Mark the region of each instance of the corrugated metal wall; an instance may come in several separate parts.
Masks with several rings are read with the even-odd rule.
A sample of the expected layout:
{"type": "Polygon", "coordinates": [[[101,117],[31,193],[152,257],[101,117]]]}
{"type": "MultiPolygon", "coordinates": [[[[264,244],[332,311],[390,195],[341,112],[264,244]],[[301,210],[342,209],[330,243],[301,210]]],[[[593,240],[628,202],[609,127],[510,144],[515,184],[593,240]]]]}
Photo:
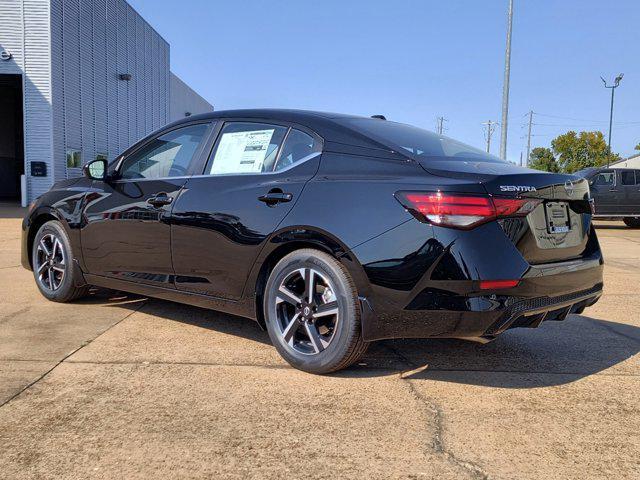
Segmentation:
{"type": "Polygon", "coordinates": [[[169,98],[169,45],[125,0],[51,0],[51,14],[52,52],[57,53],[52,59],[53,108],[55,145],[54,154],[56,179],[80,174],[79,169],[66,169],[66,149],[81,150],[83,164],[101,154],[106,154],[110,161],[135,141],[168,122],[169,98]],[[129,73],[132,77],[130,81],[119,80],[119,75],[129,73]]]}
{"type": "Polygon", "coordinates": [[[1,0],[0,5],[0,49],[6,50],[12,54],[10,61],[0,61],[0,73],[21,74],[23,78],[24,118],[24,151],[26,162],[25,171],[29,173],[29,161],[43,161],[49,163],[49,177],[28,178],[28,188],[32,198],[46,191],[52,183],[51,162],[53,156],[52,137],[52,116],[51,101],[52,93],[50,75],[50,13],[48,0],[1,0]]]}
{"type": "Polygon", "coordinates": [[[43,193],[57,180],[80,174],[80,169],[67,169],[66,150],[81,150],[83,163],[105,153],[111,160],[137,140],[170,121],[170,53],[168,43],[124,0],[0,0],[0,49],[8,50],[14,56],[8,61],[0,61],[0,73],[15,73],[24,76],[25,169],[27,173],[29,200],[43,193]],[[28,175],[30,161],[45,161],[48,165],[48,177],[32,177],[28,175]],[[131,73],[131,81],[119,80],[119,74],[131,73]]]}

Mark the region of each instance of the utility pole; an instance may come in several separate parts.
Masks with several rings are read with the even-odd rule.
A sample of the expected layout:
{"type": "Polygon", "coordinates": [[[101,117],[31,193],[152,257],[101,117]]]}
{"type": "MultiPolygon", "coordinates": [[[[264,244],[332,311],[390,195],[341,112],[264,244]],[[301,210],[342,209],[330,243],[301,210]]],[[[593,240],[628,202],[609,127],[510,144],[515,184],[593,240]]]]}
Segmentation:
{"type": "Polygon", "coordinates": [[[528,127],[527,144],[527,153],[525,161],[527,166],[528,166],[530,159],[531,137],[533,116],[534,112],[532,110],[528,113],[529,117],[528,127]]]}
{"type": "Polygon", "coordinates": [[[440,135],[442,135],[444,131],[444,122],[448,121],[445,117],[441,116],[439,117],[437,117],[437,133],[440,135]]]}
{"type": "Polygon", "coordinates": [[[491,142],[491,138],[494,131],[498,123],[491,120],[488,120],[488,121],[481,124],[485,126],[485,137],[487,142],[487,146],[486,149],[487,153],[490,153],[491,142]]]}
{"type": "MultiPolygon", "coordinates": [[[[609,123],[608,142],[609,154],[611,151],[611,147],[612,125],[613,114],[614,104],[614,96],[615,90],[619,85],[624,75],[625,74],[621,73],[614,79],[614,83],[612,85],[608,85],[606,81],[603,77],[600,77],[605,87],[611,89],[610,117],[609,123]]],[[[608,156],[607,167],[609,167],[609,160],[610,156],[608,156]]]]}
{"type": "Polygon", "coordinates": [[[509,90],[510,70],[511,44],[512,27],[513,7],[513,0],[509,0],[507,37],[505,56],[505,67],[503,85],[502,112],[501,137],[500,156],[503,160],[506,159],[507,143],[508,119],[509,90]]]}

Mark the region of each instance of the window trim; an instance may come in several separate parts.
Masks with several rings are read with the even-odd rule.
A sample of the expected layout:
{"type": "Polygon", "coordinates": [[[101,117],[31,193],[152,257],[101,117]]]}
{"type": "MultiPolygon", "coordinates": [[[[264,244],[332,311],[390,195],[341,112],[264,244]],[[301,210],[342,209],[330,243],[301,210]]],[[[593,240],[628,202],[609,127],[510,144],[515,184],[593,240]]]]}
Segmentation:
{"type": "Polygon", "coordinates": [[[324,138],[306,126],[294,123],[264,118],[224,118],[216,119],[220,122],[215,131],[215,135],[208,154],[202,166],[197,174],[191,176],[197,178],[206,177],[219,177],[238,176],[247,177],[259,175],[276,175],[285,172],[322,154],[324,149],[324,138]],[[276,171],[253,173],[236,173],[214,174],[207,173],[208,168],[213,159],[212,157],[221,137],[224,127],[230,123],[245,123],[264,124],[285,127],[287,130],[278,151],[274,165],[275,166],[280,158],[283,147],[292,129],[296,129],[311,136],[316,144],[317,151],[293,163],[284,169],[276,171]]]}
{"type": "Polygon", "coordinates": [[[177,179],[190,178],[199,167],[203,155],[211,143],[213,134],[217,133],[218,119],[203,119],[186,122],[171,126],[151,134],[144,139],[130,147],[115,160],[113,170],[114,178],[110,181],[113,183],[125,183],[177,179]],[[121,173],[120,170],[124,161],[144,148],[153,141],[164,135],[172,132],[176,130],[200,124],[204,124],[208,125],[203,136],[201,143],[194,153],[193,158],[189,166],[187,175],[164,177],[127,179],[120,177],[121,173]]]}
{"type": "Polygon", "coordinates": [[[617,178],[618,176],[615,169],[609,169],[605,170],[602,170],[597,172],[593,177],[593,185],[596,185],[595,180],[599,175],[606,173],[613,173],[613,184],[609,185],[610,184],[602,184],[602,186],[608,186],[611,188],[615,188],[617,185],[617,178]]]}
{"type": "Polygon", "coordinates": [[[639,183],[638,172],[636,169],[629,168],[629,169],[624,168],[626,169],[620,169],[620,185],[623,187],[635,187],[640,184],[639,183]],[[623,181],[623,174],[627,172],[633,173],[633,177],[634,183],[630,184],[625,184],[623,181]]]}

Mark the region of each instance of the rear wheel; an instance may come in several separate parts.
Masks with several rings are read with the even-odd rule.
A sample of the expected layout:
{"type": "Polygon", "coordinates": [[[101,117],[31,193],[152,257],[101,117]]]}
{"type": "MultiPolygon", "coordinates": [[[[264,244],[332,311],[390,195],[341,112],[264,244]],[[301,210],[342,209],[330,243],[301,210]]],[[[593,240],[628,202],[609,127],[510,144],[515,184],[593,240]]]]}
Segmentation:
{"type": "Polygon", "coordinates": [[[264,311],[268,332],[275,347],[287,362],[298,369],[317,374],[330,373],[347,367],[359,359],[369,345],[362,340],[359,303],[354,282],[344,267],[330,255],[314,249],[302,249],[285,256],[273,269],[266,285],[264,311]]]}
{"type": "Polygon", "coordinates": [[[76,285],[81,283],[82,279],[76,278],[77,274],[72,263],[73,256],[69,239],[61,224],[57,221],[52,220],[44,224],[38,231],[34,239],[32,251],[32,262],[35,280],[40,291],[47,299],[58,302],[69,302],[88,294],[88,286],[77,287],[76,285]]]}
{"type": "Polygon", "coordinates": [[[625,217],[623,220],[626,225],[632,228],[640,228],[640,217],[625,217]]]}

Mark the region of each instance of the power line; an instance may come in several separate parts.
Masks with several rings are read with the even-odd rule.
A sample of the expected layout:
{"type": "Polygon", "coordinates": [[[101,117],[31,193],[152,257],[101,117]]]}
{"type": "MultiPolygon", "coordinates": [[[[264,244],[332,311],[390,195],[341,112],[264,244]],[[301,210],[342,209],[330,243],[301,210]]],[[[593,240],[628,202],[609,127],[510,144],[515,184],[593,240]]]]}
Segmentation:
{"type": "MultiPolygon", "coordinates": [[[[566,120],[570,120],[578,122],[583,122],[587,124],[608,124],[608,122],[603,120],[596,120],[579,118],[548,114],[543,113],[535,112],[537,116],[566,120]]],[[[614,125],[633,124],[640,124],[640,121],[634,121],[618,122],[614,122],[614,125]]],[[[523,115],[526,116],[527,114],[523,115]]]]}

